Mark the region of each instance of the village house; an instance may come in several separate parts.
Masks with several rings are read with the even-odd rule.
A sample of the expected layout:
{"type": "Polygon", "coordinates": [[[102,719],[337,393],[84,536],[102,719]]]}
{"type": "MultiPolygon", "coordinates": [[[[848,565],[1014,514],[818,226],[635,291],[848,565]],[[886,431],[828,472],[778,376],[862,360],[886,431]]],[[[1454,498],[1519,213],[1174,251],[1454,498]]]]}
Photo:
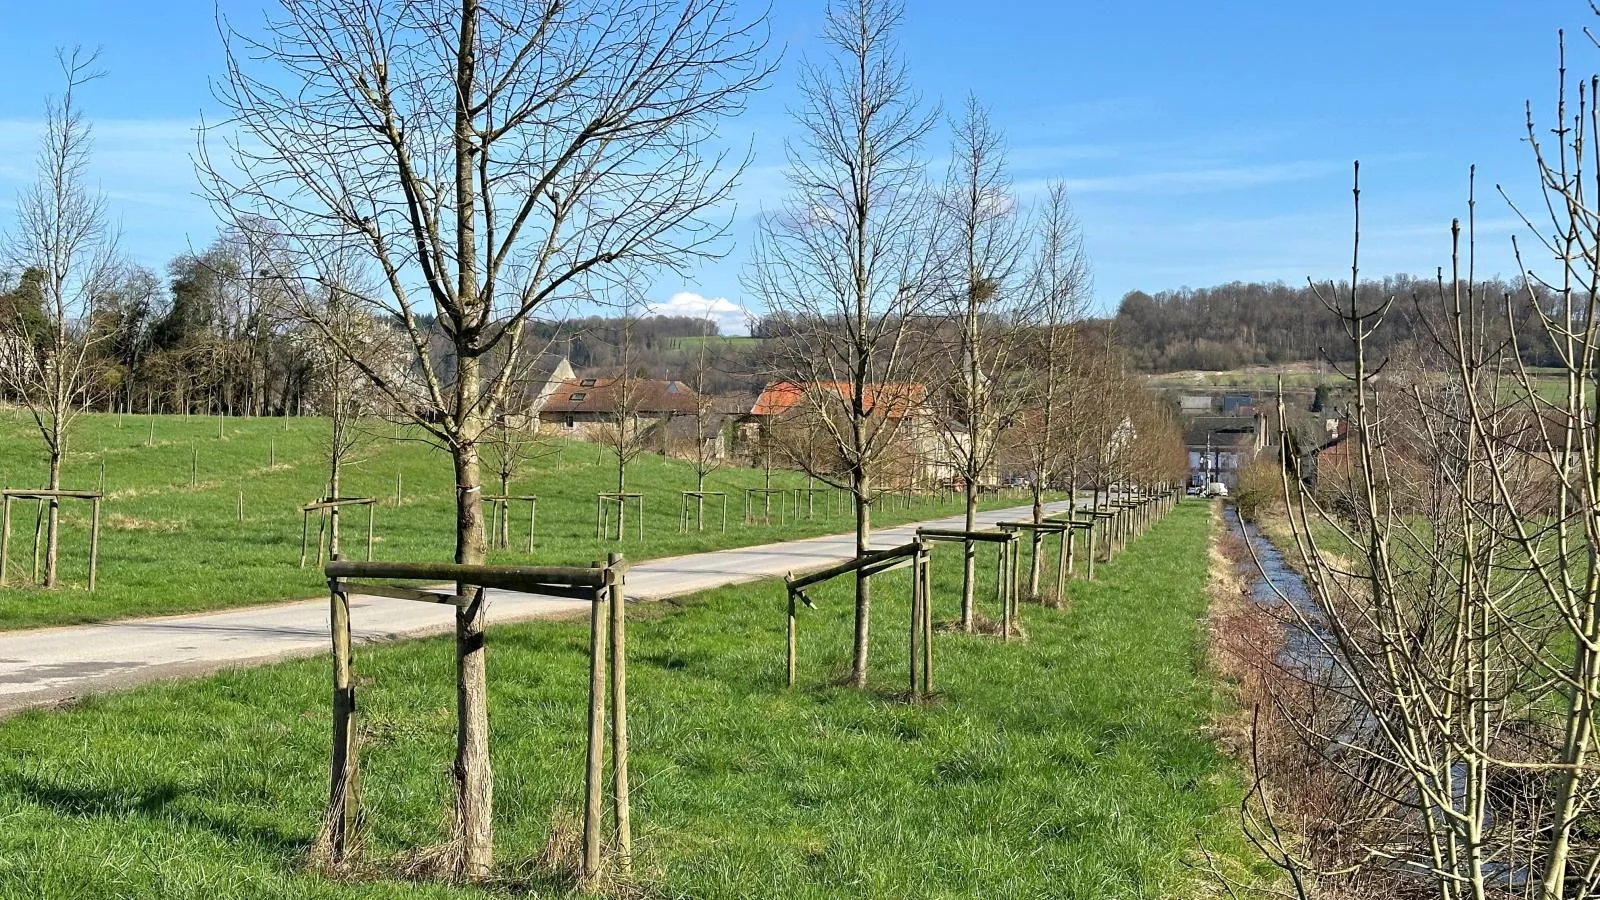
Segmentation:
{"type": "Polygon", "coordinates": [[[598,426],[616,424],[622,418],[632,419],[630,424],[646,431],[668,427],[674,418],[691,416],[695,413],[698,397],[688,386],[679,381],[636,378],[619,378],[573,377],[559,382],[549,393],[538,414],[541,429],[587,440],[598,426]]]}
{"type": "MultiPolygon", "coordinates": [[[[959,469],[946,437],[937,426],[928,403],[927,386],[911,382],[869,385],[863,406],[874,418],[881,416],[886,420],[879,426],[894,429],[894,444],[883,461],[878,474],[888,489],[923,489],[953,480],[959,469]]],[[[800,383],[777,380],[766,385],[741,424],[741,443],[757,449],[772,441],[782,442],[790,459],[811,455],[820,468],[829,468],[820,456],[832,442],[831,437],[819,433],[828,427],[814,416],[837,417],[842,411],[840,401],[853,397],[853,386],[845,382],[800,383]]]]}

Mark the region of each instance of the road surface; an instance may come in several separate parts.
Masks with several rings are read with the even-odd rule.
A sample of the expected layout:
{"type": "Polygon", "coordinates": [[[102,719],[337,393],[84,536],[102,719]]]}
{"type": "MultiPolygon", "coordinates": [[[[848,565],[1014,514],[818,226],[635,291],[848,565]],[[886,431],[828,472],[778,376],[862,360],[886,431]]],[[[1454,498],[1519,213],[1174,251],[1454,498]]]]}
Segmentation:
{"type": "MultiPolygon", "coordinates": [[[[122,689],[152,681],[193,676],[229,667],[255,665],[326,651],[329,645],[328,601],[323,598],[233,610],[0,633],[0,718],[33,707],[65,703],[92,694],[122,689]]],[[[657,600],[739,583],[822,568],[853,557],[854,535],[844,534],[644,561],[629,569],[625,591],[629,600],[657,600]]],[[[356,642],[386,642],[443,633],[453,630],[452,606],[369,597],[351,597],[352,633],[356,642]]],[[[587,608],[587,601],[491,590],[487,615],[490,623],[504,623],[576,613],[587,608]]],[[[961,527],[959,516],[874,531],[874,545],[888,548],[909,541],[918,526],[961,527]]],[[[1028,515],[1026,506],[978,514],[979,527],[1028,515]]],[[[1066,507],[1052,503],[1052,511],[1066,507]]]]}

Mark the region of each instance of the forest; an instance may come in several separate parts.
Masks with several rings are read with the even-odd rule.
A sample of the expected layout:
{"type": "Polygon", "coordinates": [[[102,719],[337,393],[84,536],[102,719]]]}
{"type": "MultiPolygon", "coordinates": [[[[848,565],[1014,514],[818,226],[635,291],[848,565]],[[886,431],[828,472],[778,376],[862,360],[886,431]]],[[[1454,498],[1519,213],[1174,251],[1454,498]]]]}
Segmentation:
{"type": "MultiPolygon", "coordinates": [[[[1284,282],[1233,282],[1210,287],[1127,292],[1112,320],[1130,365],[1140,371],[1227,370],[1243,367],[1320,360],[1347,362],[1350,353],[1340,320],[1323,302],[1349,307],[1349,282],[1294,285],[1284,282]]],[[[1362,306],[1393,299],[1384,327],[1374,335],[1371,351],[1379,355],[1402,354],[1422,341],[1431,343],[1429,329],[1446,307],[1446,295],[1455,289],[1434,279],[1398,274],[1359,282],[1356,293],[1362,306]]],[[[1469,287],[1476,297],[1497,307],[1497,315],[1489,318],[1490,339],[1504,341],[1512,321],[1520,334],[1538,338],[1521,346],[1522,358],[1530,366],[1556,365],[1552,347],[1537,326],[1540,312],[1554,313],[1558,295],[1536,284],[1525,285],[1487,279],[1469,287]]]]}

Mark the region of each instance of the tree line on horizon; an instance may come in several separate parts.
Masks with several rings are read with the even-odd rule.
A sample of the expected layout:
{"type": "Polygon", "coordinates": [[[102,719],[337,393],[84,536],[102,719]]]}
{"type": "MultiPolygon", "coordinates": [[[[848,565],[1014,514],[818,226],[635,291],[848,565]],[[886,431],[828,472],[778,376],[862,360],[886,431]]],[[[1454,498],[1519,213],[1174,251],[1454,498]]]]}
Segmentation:
{"type": "MultiPolygon", "coordinates": [[[[1311,285],[1282,282],[1235,281],[1209,287],[1127,292],[1110,320],[1124,348],[1127,361],[1136,370],[1153,373],[1193,370],[1223,371],[1242,367],[1314,361],[1351,362],[1349,343],[1338,317],[1326,308],[1311,285]]],[[[1396,273],[1381,278],[1362,279],[1358,287],[1362,294],[1394,298],[1384,329],[1375,334],[1369,351],[1378,357],[1432,340],[1431,330],[1443,314],[1438,279],[1396,273]]],[[[1514,305],[1521,357],[1528,366],[1558,366],[1554,345],[1538,326],[1540,310],[1551,316],[1559,310],[1559,294],[1536,282],[1527,284],[1485,278],[1473,287],[1478,296],[1525,298],[1530,301],[1514,305]]],[[[1507,319],[1499,318],[1484,323],[1489,337],[1503,342],[1510,334],[1507,319]]],[[[1333,296],[1348,290],[1348,283],[1334,284],[1333,296]]],[[[1328,284],[1318,283],[1324,297],[1329,295],[1328,284]]]]}

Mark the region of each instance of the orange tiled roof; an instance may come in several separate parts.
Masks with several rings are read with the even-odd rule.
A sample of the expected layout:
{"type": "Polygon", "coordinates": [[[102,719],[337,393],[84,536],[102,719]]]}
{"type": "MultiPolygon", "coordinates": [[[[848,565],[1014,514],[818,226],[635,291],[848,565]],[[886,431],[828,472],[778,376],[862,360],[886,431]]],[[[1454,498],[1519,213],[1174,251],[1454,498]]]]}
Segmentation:
{"type": "MultiPolygon", "coordinates": [[[[800,383],[785,381],[777,381],[768,384],[751,408],[751,416],[768,416],[781,415],[796,406],[810,391],[835,394],[844,399],[851,399],[854,387],[846,382],[822,382],[800,383]]],[[[896,418],[903,417],[911,410],[921,405],[926,395],[926,386],[914,383],[886,383],[868,386],[865,401],[866,408],[871,411],[881,404],[885,404],[890,416],[896,418]]]]}

